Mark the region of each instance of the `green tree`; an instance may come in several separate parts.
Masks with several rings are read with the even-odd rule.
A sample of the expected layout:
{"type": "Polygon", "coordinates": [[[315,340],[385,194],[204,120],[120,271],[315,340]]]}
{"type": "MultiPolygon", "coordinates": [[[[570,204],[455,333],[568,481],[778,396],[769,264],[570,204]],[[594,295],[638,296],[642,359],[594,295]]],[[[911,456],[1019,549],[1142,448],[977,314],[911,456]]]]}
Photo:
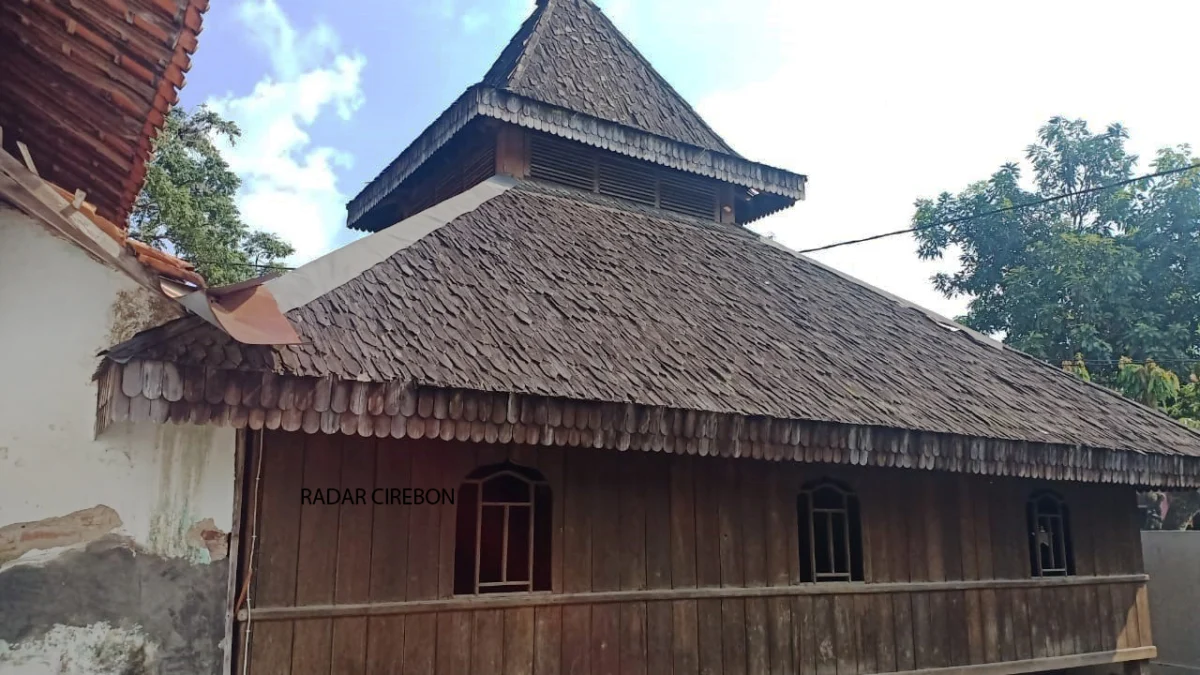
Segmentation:
{"type": "MultiPolygon", "coordinates": [[[[935,276],[934,285],[948,297],[967,295],[972,299],[962,322],[986,333],[1000,333],[1015,347],[1052,362],[1072,361],[1077,353],[1090,364],[1093,379],[1112,385],[1123,355],[1139,362],[1154,359],[1183,378],[1190,360],[1200,359],[1200,168],[1189,171],[949,225],[938,222],[1094,188],[1131,178],[1137,158],[1125,151],[1126,130],[1115,124],[1102,133],[1092,133],[1084,121],[1054,118],[1038,132],[1038,142],[1028,148],[1025,156],[1032,169],[1030,190],[1022,185],[1022,167],[1011,163],[958,194],[919,200],[913,222],[922,258],[939,259],[949,251],[958,251],[960,271],[935,276]]],[[[1196,164],[1187,146],[1160,151],[1150,167],[1157,172],[1196,164]]]]}
{"type": "Polygon", "coordinates": [[[292,246],[274,234],[250,230],[242,220],[235,202],[240,180],[221,156],[215,141],[222,137],[234,144],[240,135],[237,125],[202,106],[190,113],[178,107],[171,111],[157,140],[147,170],[146,180],[130,216],[130,236],[192,262],[212,286],[237,282],[257,275],[280,265],[280,261],[295,252],[292,246]]]}
{"type": "MultiPolygon", "coordinates": [[[[1150,165],[1153,172],[1184,169],[1180,172],[1107,189],[1098,188],[1132,179],[1138,159],[1124,149],[1129,133],[1117,123],[1096,134],[1083,121],[1053,118],[1039,130],[1037,142],[1027,148],[1025,156],[1032,173],[1024,183],[1021,165],[1005,164],[996,173],[958,193],[918,200],[913,221],[921,258],[936,259],[957,251],[960,270],[934,276],[933,283],[946,297],[969,296],[970,302],[962,322],[985,333],[1002,334],[1008,344],[1046,360],[1063,364],[1063,369],[1167,413],[1186,424],[1200,428],[1200,369],[1190,372],[1200,358],[1200,171],[1188,145],[1160,150],[1150,165]],[[1022,204],[1038,204],[950,224],[940,223],[1022,204]],[[1049,197],[1080,192],[1084,194],[1046,202],[1049,197]]],[[[1200,509],[1200,492],[1174,495],[1146,495],[1142,502],[1153,509],[1168,505],[1162,528],[1186,528],[1200,509]]]]}

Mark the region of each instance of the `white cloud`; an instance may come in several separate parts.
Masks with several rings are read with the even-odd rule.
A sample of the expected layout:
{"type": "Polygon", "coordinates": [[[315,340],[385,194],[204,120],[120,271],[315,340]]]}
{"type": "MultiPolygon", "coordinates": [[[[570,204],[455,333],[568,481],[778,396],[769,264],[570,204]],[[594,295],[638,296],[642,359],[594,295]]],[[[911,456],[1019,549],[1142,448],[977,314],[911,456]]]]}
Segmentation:
{"type": "Polygon", "coordinates": [[[349,167],[353,157],[335,148],[313,145],[309,130],[320,117],[330,113],[347,122],[362,104],[361,75],[366,59],[341,51],[336,34],[323,23],[304,33],[297,32],[274,0],[249,0],[240,5],[238,15],[254,40],[271,56],[272,72],[264,76],[249,94],[209,99],[208,104],[216,111],[238,123],[243,135],[236,145],[223,147],[223,154],[244,183],[237,199],[244,220],[250,227],[280,234],[297,249],[292,262],[300,263],[327,252],[344,225],[346,196],[337,186],[336,169],[349,167]]]}
{"type": "Polygon", "coordinates": [[[486,12],[476,9],[470,9],[463,13],[460,18],[460,22],[465,33],[470,34],[475,33],[485,26],[490,22],[490,15],[486,12]]]}
{"type": "MultiPolygon", "coordinates": [[[[988,5],[932,0],[903,3],[856,1],[833,3],[766,0],[766,11],[743,20],[763,25],[762,40],[775,44],[783,57],[760,72],[748,71],[738,84],[697,101],[699,110],[735,148],[746,156],[809,175],[808,200],[762,222],[761,228],[793,248],[807,248],[909,226],[914,198],[963,189],[970,181],[985,178],[1007,161],[1021,161],[1039,126],[1055,115],[1086,118],[1096,130],[1116,120],[1131,129],[1133,149],[1148,159],[1157,147],[1186,141],[1200,148],[1200,127],[1194,112],[1195,95],[1181,85],[1177,65],[1192,61],[1189,28],[1200,22],[1200,5],[1193,3],[1148,4],[1131,13],[1117,2],[1011,0],[1000,9],[988,5]]],[[[932,288],[928,277],[937,270],[956,268],[956,261],[928,262],[917,260],[913,238],[906,235],[814,255],[817,259],[900,296],[944,314],[955,315],[965,310],[966,299],[946,300],[932,288]]]]}

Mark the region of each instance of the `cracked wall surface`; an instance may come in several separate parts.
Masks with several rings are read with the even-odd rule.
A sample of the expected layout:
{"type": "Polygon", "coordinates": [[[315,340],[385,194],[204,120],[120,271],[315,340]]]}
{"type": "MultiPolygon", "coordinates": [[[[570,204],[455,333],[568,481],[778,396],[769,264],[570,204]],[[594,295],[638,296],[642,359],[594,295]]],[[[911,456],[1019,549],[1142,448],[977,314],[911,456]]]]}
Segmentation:
{"type": "Polygon", "coordinates": [[[97,353],[113,341],[161,321],[173,309],[126,277],[93,260],[74,245],[54,237],[35,222],[0,203],[0,370],[5,378],[0,397],[0,675],[40,673],[220,673],[225,642],[225,606],[234,482],[235,433],[228,428],[117,424],[94,437],[97,353]]]}

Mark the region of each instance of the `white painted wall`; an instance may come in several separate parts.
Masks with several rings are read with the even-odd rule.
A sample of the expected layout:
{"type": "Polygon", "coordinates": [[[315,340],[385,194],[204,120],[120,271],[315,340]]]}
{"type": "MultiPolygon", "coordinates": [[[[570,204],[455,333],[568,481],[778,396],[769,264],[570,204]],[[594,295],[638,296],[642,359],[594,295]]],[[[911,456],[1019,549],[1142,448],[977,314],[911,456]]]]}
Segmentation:
{"type": "MultiPolygon", "coordinates": [[[[161,425],[113,425],[99,438],[94,438],[96,387],[92,379],[100,350],[168,317],[162,301],[124,275],[95,261],[73,244],[55,237],[36,222],[0,202],[0,528],[15,523],[44,520],[102,504],[115,510],[122,523],[118,531],[151,553],[206,562],[207,551],[184,538],[193,524],[209,517],[220,531],[230,532],[234,482],[234,431],[226,428],[161,425]]],[[[39,556],[32,550],[19,563],[39,556]]]]}

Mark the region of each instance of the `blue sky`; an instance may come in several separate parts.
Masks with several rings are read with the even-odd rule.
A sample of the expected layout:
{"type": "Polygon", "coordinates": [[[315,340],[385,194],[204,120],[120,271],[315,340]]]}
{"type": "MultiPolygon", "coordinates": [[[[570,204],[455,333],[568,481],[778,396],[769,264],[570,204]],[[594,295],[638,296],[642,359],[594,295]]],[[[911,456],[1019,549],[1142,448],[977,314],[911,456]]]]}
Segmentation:
{"type": "MultiPolygon", "coordinates": [[[[1187,142],[1200,147],[1200,118],[1194,114],[1196,96],[1179,85],[1179,65],[1192,62],[1190,26],[1200,25],[1200,3],[1166,0],[1135,10],[1125,2],[1011,0],[1000,7],[940,0],[812,2],[805,0],[599,0],[599,4],[669,81],[744,155],[810,175],[809,200],[755,227],[797,249],[904,227],[915,198],[961,188],[1006,162],[1020,160],[1038,125],[1055,114],[1086,118],[1097,127],[1119,120],[1132,129],[1134,149],[1147,155],[1162,145],[1187,142]]],[[[251,226],[281,233],[297,246],[299,263],[353,238],[344,227],[344,204],[464,89],[479,79],[533,7],[533,0],[221,0],[212,4],[182,99],[188,107],[205,101],[242,124],[245,138],[225,154],[245,183],[238,203],[251,226]]],[[[819,255],[821,260],[884,289],[945,314],[961,313],[966,300],[940,298],[927,282],[932,272],[953,267],[953,261],[918,261],[910,238],[901,237],[819,255]]]]}

